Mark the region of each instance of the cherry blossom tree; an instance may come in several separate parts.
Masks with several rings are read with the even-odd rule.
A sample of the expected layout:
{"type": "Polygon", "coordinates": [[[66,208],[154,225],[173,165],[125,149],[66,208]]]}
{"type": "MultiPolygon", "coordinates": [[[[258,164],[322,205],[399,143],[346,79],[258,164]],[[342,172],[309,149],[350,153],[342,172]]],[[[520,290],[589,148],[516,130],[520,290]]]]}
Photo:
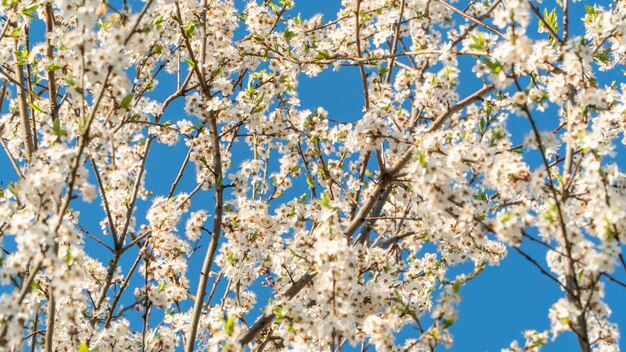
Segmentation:
{"type": "Polygon", "coordinates": [[[505,0],[344,0],[333,18],[299,16],[297,1],[170,0],[118,1],[94,0],[3,0],[0,9],[0,142],[6,155],[0,173],[13,180],[0,188],[0,345],[2,350],[89,351],[322,351],[432,351],[453,345],[450,328],[455,323],[464,286],[486,271],[494,270],[507,254],[517,252],[563,293],[546,313],[549,331],[528,330],[505,351],[536,351],[562,334],[574,334],[581,351],[619,351],[619,331],[603,298],[606,285],[626,286],[620,278],[626,270],[622,252],[626,229],[626,176],[618,165],[626,139],[626,88],[622,74],[626,50],[626,1],[599,2],[505,0]],[[303,79],[336,70],[355,70],[362,79],[351,82],[362,90],[361,114],[353,122],[330,114],[322,105],[312,111],[301,107],[298,84],[303,79]],[[182,165],[147,167],[147,158],[160,143],[187,152],[182,165]],[[159,174],[159,167],[179,170],[167,193],[151,191],[147,180],[159,174]],[[524,119],[528,131],[512,131],[512,119],[524,119]],[[546,257],[529,255],[527,247],[544,247],[546,257]],[[475,87],[469,95],[460,86],[460,80],[475,87]],[[521,132],[526,136],[522,145],[512,141],[521,132]],[[100,228],[84,225],[95,217],[100,228]],[[102,213],[88,211],[91,202],[102,213]],[[181,182],[189,174],[194,182],[181,182]]]}

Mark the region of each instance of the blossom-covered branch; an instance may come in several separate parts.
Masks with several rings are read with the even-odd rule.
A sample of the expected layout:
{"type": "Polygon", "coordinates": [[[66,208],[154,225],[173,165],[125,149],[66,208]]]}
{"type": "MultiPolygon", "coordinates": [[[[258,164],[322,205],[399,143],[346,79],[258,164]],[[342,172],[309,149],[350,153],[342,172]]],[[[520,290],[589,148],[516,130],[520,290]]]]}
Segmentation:
{"type": "Polygon", "coordinates": [[[626,53],[626,2],[596,4],[567,1],[342,0],[323,15],[301,15],[303,0],[179,0],[175,1],[11,0],[0,4],[0,182],[0,349],[62,351],[318,351],[325,350],[430,351],[450,346],[464,288],[486,272],[495,271],[506,255],[518,255],[529,264],[526,268],[562,293],[546,314],[551,326],[543,332],[529,326],[522,343],[513,341],[505,351],[537,351],[564,334],[574,337],[581,351],[619,351],[619,331],[605,296],[607,285],[625,289],[626,176],[623,171],[626,85],[620,80],[626,53]],[[325,104],[327,92],[305,90],[299,83],[335,71],[355,73],[350,84],[363,99],[341,102],[352,106],[356,116],[341,116],[325,104]],[[317,105],[309,110],[300,99],[305,97],[317,105]]]}

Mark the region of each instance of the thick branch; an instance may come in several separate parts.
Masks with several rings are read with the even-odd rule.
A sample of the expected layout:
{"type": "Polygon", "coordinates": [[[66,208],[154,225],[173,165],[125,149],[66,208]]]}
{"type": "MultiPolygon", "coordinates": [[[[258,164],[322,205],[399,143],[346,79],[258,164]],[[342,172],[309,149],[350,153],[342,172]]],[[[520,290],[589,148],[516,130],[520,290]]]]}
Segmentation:
{"type": "MultiPolygon", "coordinates": [[[[369,196],[356,215],[345,230],[344,235],[347,238],[351,237],[364,222],[379,202],[384,205],[383,198],[386,203],[386,197],[382,197],[384,193],[388,192],[389,187],[397,175],[401,172],[411,159],[418,146],[417,144],[412,144],[403,154],[386,172],[381,174],[379,182],[369,196]]],[[[452,115],[480,99],[494,89],[494,85],[487,85],[470,96],[459,102],[438,117],[428,128],[426,132],[432,132],[442,125],[452,115]]],[[[275,317],[274,313],[270,312],[265,314],[254,323],[239,340],[242,345],[246,345],[252,341],[257,333],[261,331],[271,323],[275,317]]],[[[299,279],[294,282],[285,292],[283,296],[291,299],[312,281],[316,274],[315,272],[308,272],[299,279]]]]}
{"type": "MultiPolygon", "coordinates": [[[[33,139],[31,125],[27,107],[26,96],[26,92],[24,88],[24,74],[23,67],[16,58],[16,63],[14,67],[14,78],[17,83],[16,87],[18,98],[18,106],[21,123],[20,127],[25,149],[25,156],[28,164],[30,163],[34,149],[33,139]]],[[[19,51],[18,43],[16,40],[15,51],[19,51]]]]}
{"type": "Polygon", "coordinates": [[[192,314],[192,319],[185,347],[185,352],[192,352],[194,348],[199,320],[202,312],[209,276],[214,259],[222,227],[223,205],[223,181],[221,156],[219,138],[219,134],[217,128],[217,113],[209,118],[209,130],[213,151],[213,169],[215,181],[214,188],[215,203],[213,227],[210,243],[205,256],[201,272],[192,314]]]}

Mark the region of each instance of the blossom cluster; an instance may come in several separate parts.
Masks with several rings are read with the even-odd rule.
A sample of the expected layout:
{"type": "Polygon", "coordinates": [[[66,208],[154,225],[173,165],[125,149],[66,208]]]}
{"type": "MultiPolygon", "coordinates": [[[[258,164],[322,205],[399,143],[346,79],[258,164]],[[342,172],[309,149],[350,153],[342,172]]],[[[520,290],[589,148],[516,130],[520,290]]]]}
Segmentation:
{"type": "Polygon", "coordinates": [[[565,333],[575,337],[581,351],[619,351],[619,331],[605,297],[608,284],[625,288],[626,176],[620,163],[626,141],[626,83],[618,81],[626,59],[626,2],[615,0],[609,5],[567,1],[491,0],[469,1],[425,0],[342,0],[333,15],[301,16],[298,0],[237,1],[231,0],[146,0],[139,2],[88,0],[9,0],[0,4],[0,143],[4,152],[0,197],[0,350],[146,351],[317,351],[360,346],[361,350],[426,352],[455,344],[450,329],[460,317],[464,287],[486,271],[494,271],[507,255],[521,255],[563,293],[546,313],[547,331],[528,330],[504,351],[538,351],[565,333]],[[336,70],[355,72],[360,77],[349,83],[363,93],[355,119],[333,115],[331,107],[304,108],[299,82],[336,70]],[[184,155],[177,166],[161,160],[163,149],[184,155]]]}

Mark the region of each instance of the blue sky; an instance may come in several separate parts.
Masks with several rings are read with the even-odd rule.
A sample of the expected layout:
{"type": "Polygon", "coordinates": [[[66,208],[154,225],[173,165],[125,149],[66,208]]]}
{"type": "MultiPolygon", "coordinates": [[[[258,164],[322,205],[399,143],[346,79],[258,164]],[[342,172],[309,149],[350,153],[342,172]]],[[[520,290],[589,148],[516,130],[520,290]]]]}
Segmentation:
{"type": "MultiPolygon", "coordinates": [[[[543,330],[549,328],[548,311],[550,306],[563,295],[557,286],[543,275],[530,263],[513,251],[509,251],[509,256],[497,267],[491,267],[461,289],[463,300],[459,307],[460,317],[451,329],[456,340],[450,351],[498,351],[516,339],[523,341],[522,332],[527,329],[543,330]]],[[[329,111],[329,117],[344,121],[353,121],[360,117],[363,103],[362,89],[358,67],[347,67],[335,72],[329,69],[315,78],[302,77],[298,88],[303,108],[314,109],[321,106],[329,111]]],[[[157,195],[166,195],[186,153],[183,143],[179,143],[177,147],[171,148],[155,143],[148,160],[147,187],[157,195]]],[[[623,298],[623,289],[609,282],[606,286],[606,299],[613,311],[612,321],[622,325],[620,329],[622,336],[626,331],[626,302],[623,298]]],[[[319,12],[324,13],[326,18],[333,18],[340,4],[340,0],[297,0],[295,12],[301,12],[303,18],[319,12]]],[[[98,203],[74,205],[81,213],[80,220],[84,227],[97,234],[99,230],[99,222],[104,215],[98,203]]],[[[472,73],[473,59],[465,58],[460,61],[461,67],[459,94],[463,97],[475,91],[481,84],[472,73]]],[[[578,347],[573,334],[567,333],[546,347],[544,351],[576,351],[578,347]]],[[[521,117],[512,116],[509,121],[510,130],[514,131],[513,139],[519,143],[529,129],[528,121],[521,117]]],[[[542,128],[551,130],[559,122],[554,109],[549,109],[544,113],[535,112],[542,128]]],[[[0,153],[0,180],[6,186],[15,176],[4,153],[0,153]]],[[[576,35],[581,33],[576,20],[584,15],[584,2],[572,3],[572,33],[576,35]]],[[[190,191],[195,185],[194,167],[190,167],[179,187],[179,191],[190,191]]],[[[198,272],[206,246],[204,241],[203,247],[191,261],[189,278],[194,278],[198,272]]],[[[205,193],[193,200],[193,208],[212,208],[212,193],[205,193]]],[[[111,255],[87,239],[88,252],[93,253],[105,264],[111,255]]],[[[168,109],[164,120],[175,120],[185,115],[179,102],[168,109]]],[[[544,264],[545,253],[539,246],[525,243],[524,249],[544,264]]],[[[134,254],[126,256],[121,264],[123,268],[128,268],[132,262],[134,254]]],[[[411,337],[411,331],[404,329],[395,341],[411,337]]],[[[139,214],[144,214],[149,201],[139,203],[139,214]]],[[[538,155],[528,160],[537,168],[538,155]]],[[[166,86],[169,79],[161,78],[161,84],[166,86]]],[[[152,98],[159,99],[158,89],[152,98]]],[[[192,293],[196,286],[192,279],[192,293]]],[[[262,294],[257,301],[264,302],[262,294]]],[[[139,223],[146,223],[140,216],[139,223]]],[[[605,83],[607,75],[601,75],[605,83]]],[[[245,2],[237,0],[238,5],[245,2]]],[[[10,247],[10,242],[3,245],[10,247]]],[[[135,281],[141,278],[137,275],[135,281]]]]}

